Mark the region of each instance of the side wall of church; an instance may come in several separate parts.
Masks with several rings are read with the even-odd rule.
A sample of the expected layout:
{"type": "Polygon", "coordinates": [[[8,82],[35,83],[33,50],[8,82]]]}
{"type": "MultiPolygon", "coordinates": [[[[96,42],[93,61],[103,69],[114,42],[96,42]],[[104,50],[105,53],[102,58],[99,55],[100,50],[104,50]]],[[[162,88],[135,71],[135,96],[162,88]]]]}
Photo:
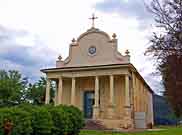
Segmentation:
{"type": "Polygon", "coordinates": [[[152,123],[153,126],[154,124],[154,120],[153,116],[154,118],[153,114],[154,116],[153,109],[153,95],[149,93],[148,92],[149,101],[151,102],[148,102],[148,112],[147,119],[147,123],[152,123]]]}
{"type": "Polygon", "coordinates": [[[147,124],[152,123],[153,125],[153,98],[152,94],[144,84],[144,83],[138,76],[134,74],[133,77],[133,84],[134,92],[133,90],[134,96],[134,112],[145,112],[146,114],[146,120],[147,124]]]}

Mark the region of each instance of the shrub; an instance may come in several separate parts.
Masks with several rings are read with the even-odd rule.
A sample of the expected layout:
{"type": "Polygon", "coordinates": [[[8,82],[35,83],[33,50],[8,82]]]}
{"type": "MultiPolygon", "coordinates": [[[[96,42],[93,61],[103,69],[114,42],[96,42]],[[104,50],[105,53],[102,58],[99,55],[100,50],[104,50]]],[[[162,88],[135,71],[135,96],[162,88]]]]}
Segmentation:
{"type": "Polygon", "coordinates": [[[79,133],[80,129],[84,127],[85,124],[84,121],[83,113],[77,108],[73,106],[63,106],[63,108],[66,112],[67,114],[68,112],[69,118],[72,124],[72,128],[68,134],[73,135],[73,134],[76,135],[79,133]]]}
{"type": "Polygon", "coordinates": [[[55,107],[49,110],[52,116],[52,118],[54,126],[52,130],[53,135],[58,135],[62,134],[63,135],[68,133],[69,131],[70,130],[71,130],[72,125],[68,115],[63,109],[62,107],[55,107]]]}
{"type": "MultiPolygon", "coordinates": [[[[4,108],[0,109],[0,127],[3,127],[4,120],[6,119],[11,120],[13,124],[13,128],[12,135],[30,135],[32,133],[31,122],[31,114],[18,108],[13,108],[13,107],[11,108],[4,108]]],[[[0,129],[0,134],[4,133],[3,132],[3,128],[0,129]]]]}
{"type": "Polygon", "coordinates": [[[17,106],[8,108],[1,108],[0,111],[0,135],[3,134],[3,124],[5,119],[8,119],[12,121],[13,125],[13,130],[12,135],[66,135],[77,135],[79,132],[81,128],[83,128],[84,124],[84,120],[82,112],[77,108],[73,106],[66,106],[62,105],[58,106],[55,107],[50,105],[42,106],[34,106],[30,104],[22,104],[17,106]]]}
{"type": "Polygon", "coordinates": [[[61,105],[48,110],[51,112],[49,113],[51,113],[54,125],[52,132],[54,135],[58,135],[62,134],[62,135],[66,134],[70,135],[74,135],[78,134],[80,129],[83,128],[84,124],[84,122],[83,115],[81,111],[75,107],[71,106],[65,106],[61,105]]]}
{"type": "Polygon", "coordinates": [[[31,114],[39,108],[39,106],[36,106],[29,103],[25,103],[21,104],[17,106],[16,107],[21,109],[27,112],[31,113],[31,114]]]}
{"type": "Polygon", "coordinates": [[[51,134],[51,131],[53,127],[53,124],[51,115],[47,110],[46,108],[42,107],[39,108],[35,111],[32,113],[32,122],[33,134],[36,135],[47,135],[51,134]]]}

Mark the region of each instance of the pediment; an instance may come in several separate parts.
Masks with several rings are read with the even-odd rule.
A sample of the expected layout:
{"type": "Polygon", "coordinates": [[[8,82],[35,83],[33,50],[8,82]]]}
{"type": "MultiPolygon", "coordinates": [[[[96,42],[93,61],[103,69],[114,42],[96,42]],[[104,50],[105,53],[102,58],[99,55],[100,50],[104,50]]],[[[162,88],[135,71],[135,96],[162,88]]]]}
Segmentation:
{"type": "Polygon", "coordinates": [[[91,28],[84,33],[80,35],[77,39],[78,40],[73,40],[71,44],[70,43],[69,56],[63,61],[59,60],[58,62],[57,60],[57,67],[70,67],[89,66],[99,65],[116,64],[129,63],[129,55],[124,56],[119,53],[117,49],[117,39],[114,37],[111,39],[109,35],[105,32],[101,31],[100,30],[95,28],[91,28]]]}

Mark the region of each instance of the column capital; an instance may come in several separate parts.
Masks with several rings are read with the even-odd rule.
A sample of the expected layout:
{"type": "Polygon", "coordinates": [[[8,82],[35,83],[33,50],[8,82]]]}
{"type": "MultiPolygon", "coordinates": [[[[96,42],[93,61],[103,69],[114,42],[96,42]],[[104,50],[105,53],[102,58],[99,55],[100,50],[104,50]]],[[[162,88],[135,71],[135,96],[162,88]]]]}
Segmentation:
{"type": "Polygon", "coordinates": [[[126,77],[130,77],[130,74],[126,73],[128,74],[125,74],[126,77]]]}
{"type": "Polygon", "coordinates": [[[59,76],[58,79],[63,79],[63,76],[59,76]]]}
{"type": "Polygon", "coordinates": [[[71,77],[71,80],[74,81],[76,80],[76,77],[71,77]]]}

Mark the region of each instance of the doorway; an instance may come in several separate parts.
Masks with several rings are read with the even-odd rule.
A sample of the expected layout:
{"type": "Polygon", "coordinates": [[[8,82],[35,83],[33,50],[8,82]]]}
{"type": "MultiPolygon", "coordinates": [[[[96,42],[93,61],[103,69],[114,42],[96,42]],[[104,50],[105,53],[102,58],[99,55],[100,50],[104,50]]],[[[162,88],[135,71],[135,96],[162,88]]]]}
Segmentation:
{"type": "Polygon", "coordinates": [[[84,117],[90,119],[88,118],[92,118],[93,114],[93,110],[94,100],[94,91],[85,91],[84,94],[84,117]]]}

